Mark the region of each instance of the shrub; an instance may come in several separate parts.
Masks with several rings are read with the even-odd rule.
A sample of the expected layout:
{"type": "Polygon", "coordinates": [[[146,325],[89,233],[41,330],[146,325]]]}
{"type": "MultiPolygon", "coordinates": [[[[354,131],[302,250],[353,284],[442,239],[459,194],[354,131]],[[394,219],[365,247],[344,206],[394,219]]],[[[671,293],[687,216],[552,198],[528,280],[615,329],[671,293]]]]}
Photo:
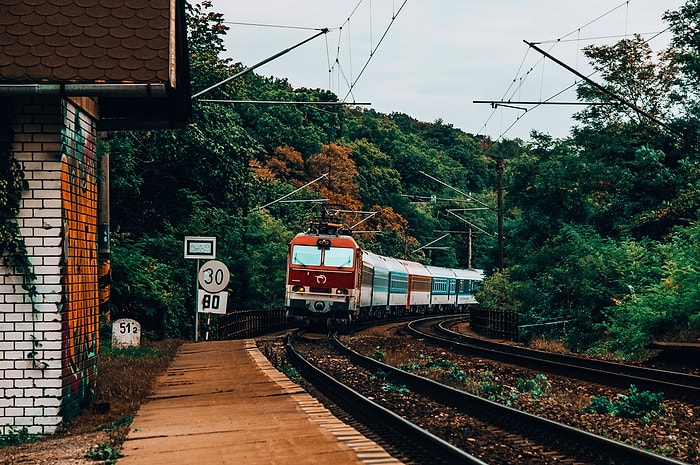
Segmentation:
{"type": "Polygon", "coordinates": [[[593,397],[590,404],[583,409],[583,413],[609,414],[614,414],[615,409],[615,405],[605,397],[593,397]]]}
{"type": "Polygon", "coordinates": [[[384,362],[386,357],[386,355],[385,351],[380,348],[378,348],[371,356],[371,358],[375,360],[380,362],[384,362]]]}
{"type": "Polygon", "coordinates": [[[612,402],[604,397],[592,397],[590,405],[584,407],[583,412],[588,413],[609,414],[627,418],[641,418],[644,422],[648,422],[651,416],[658,414],[663,411],[664,407],[662,403],[663,397],[663,392],[653,393],[646,391],[639,391],[635,385],[631,385],[628,394],[619,394],[616,402],[612,402]]]}
{"type": "Polygon", "coordinates": [[[521,378],[518,378],[518,385],[516,386],[516,390],[521,393],[530,393],[532,397],[536,398],[540,397],[546,393],[550,387],[550,384],[545,374],[537,374],[533,379],[529,380],[525,380],[521,378]]]}
{"type": "Polygon", "coordinates": [[[403,364],[398,367],[401,370],[409,372],[421,370],[423,367],[423,365],[418,363],[410,363],[408,364],[403,364]]]}
{"type": "Polygon", "coordinates": [[[454,381],[458,383],[464,384],[467,383],[468,379],[468,375],[462,370],[457,367],[458,366],[454,366],[450,368],[449,377],[454,381]]]}
{"type": "Polygon", "coordinates": [[[405,394],[411,391],[404,385],[398,385],[388,382],[381,388],[385,392],[396,392],[401,394],[405,394]]]}
{"type": "Polygon", "coordinates": [[[616,409],[616,415],[628,418],[641,418],[647,422],[650,415],[660,413],[663,409],[662,400],[663,402],[663,392],[653,393],[646,391],[639,391],[635,385],[631,385],[629,391],[629,395],[619,394],[616,409]]]}
{"type": "Polygon", "coordinates": [[[105,465],[112,465],[116,464],[118,458],[122,456],[118,450],[113,448],[111,444],[107,443],[102,444],[91,447],[89,451],[86,453],[85,457],[89,459],[96,460],[104,461],[105,465]]]}

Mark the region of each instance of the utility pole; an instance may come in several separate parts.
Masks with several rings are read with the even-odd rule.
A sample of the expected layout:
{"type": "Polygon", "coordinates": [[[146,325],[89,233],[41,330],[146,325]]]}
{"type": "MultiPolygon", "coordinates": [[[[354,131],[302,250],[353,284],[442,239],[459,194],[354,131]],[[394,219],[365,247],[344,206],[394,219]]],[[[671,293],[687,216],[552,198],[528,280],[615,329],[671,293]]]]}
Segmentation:
{"type": "Polygon", "coordinates": [[[633,103],[591,79],[538,47],[534,43],[523,40],[526,44],[547,58],[551,59],[555,63],[584,80],[592,86],[611,97],[645,117],[663,127],[678,135],[684,135],[681,131],[662,121],[633,103]]]}
{"type": "Polygon", "coordinates": [[[99,314],[103,322],[107,323],[111,322],[110,300],[111,286],[111,257],[110,234],[110,176],[109,153],[105,153],[100,160],[100,171],[101,175],[98,179],[98,290],[99,314]]]}
{"type": "Polygon", "coordinates": [[[469,228],[468,233],[468,269],[472,269],[472,228],[469,228]]]}
{"type": "Polygon", "coordinates": [[[497,199],[498,233],[498,268],[501,273],[504,269],[504,250],[503,227],[503,195],[502,191],[503,163],[503,158],[498,156],[496,165],[497,177],[497,199]]]}
{"type": "MultiPolygon", "coordinates": [[[[499,271],[504,270],[503,219],[502,196],[502,186],[503,158],[498,156],[497,161],[497,180],[498,202],[497,210],[498,222],[498,255],[499,253],[498,263],[499,271]]],[[[473,201],[483,206],[487,209],[493,211],[493,207],[490,206],[468,194],[422,171],[418,172],[444,186],[465,196],[468,200],[473,201]]],[[[466,223],[470,226],[469,246],[470,262],[471,262],[471,228],[476,226],[458,215],[452,211],[448,209],[447,212],[455,216],[466,223]]],[[[487,232],[480,228],[476,228],[490,236],[487,232]]],[[[469,265],[471,269],[471,263],[469,265]]]]}

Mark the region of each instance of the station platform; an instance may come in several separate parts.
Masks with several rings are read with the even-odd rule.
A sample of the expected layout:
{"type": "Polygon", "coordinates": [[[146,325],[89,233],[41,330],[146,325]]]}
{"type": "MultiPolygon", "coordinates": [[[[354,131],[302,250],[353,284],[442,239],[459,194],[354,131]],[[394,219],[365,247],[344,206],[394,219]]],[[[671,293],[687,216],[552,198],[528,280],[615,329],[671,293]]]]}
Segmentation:
{"type": "Polygon", "coordinates": [[[325,407],[272,366],[256,347],[254,339],[190,343],[184,344],[167,370],[158,380],[153,395],[140,409],[134,419],[121,451],[123,457],[118,460],[119,465],[134,465],[227,464],[236,465],[259,464],[274,465],[335,464],[401,464],[383,449],[332,415],[325,407]]]}

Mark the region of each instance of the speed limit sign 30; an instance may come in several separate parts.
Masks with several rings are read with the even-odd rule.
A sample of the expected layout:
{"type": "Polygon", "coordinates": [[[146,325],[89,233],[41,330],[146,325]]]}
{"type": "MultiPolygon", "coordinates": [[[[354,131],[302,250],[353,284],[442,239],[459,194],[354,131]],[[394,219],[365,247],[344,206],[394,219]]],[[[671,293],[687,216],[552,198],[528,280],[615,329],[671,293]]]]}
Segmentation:
{"type": "Polygon", "coordinates": [[[225,288],[229,283],[230,275],[229,270],[225,264],[217,260],[209,260],[200,268],[198,276],[198,281],[201,287],[206,291],[210,293],[217,293],[225,289],[225,288]]]}

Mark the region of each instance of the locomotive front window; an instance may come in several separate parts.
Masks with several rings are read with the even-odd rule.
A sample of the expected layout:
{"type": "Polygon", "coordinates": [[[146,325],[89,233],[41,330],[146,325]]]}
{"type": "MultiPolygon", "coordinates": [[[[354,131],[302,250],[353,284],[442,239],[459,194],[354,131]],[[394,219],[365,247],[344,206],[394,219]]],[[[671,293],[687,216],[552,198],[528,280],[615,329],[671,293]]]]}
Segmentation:
{"type": "Polygon", "coordinates": [[[306,266],[320,266],[321,262],[321,256],[322,250],[316,246],[302,245],[294,245],[292,251],[292,264],[306,266]]]}
{"type": "Polygon", "coordinates": [[[353,267],[355,252],[353,248],[338,247],[334,247],[325,250],[324,265],[328,267],[349,268],[353,267]]]}

